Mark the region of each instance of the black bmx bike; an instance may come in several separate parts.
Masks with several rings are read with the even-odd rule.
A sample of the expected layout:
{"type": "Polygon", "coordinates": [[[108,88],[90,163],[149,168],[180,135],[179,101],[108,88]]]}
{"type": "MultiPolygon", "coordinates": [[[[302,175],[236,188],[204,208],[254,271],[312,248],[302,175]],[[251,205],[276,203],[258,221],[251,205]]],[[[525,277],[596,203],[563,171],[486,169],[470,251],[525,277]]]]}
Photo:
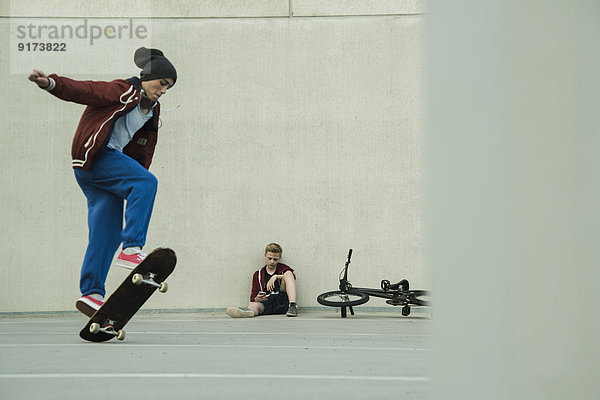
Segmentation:
{"type": "Polygon", "coordinates": [[[397,283],[391,284],[389,280],[381,280],[381,289],[353,287],[347,278],[348,274],[348,269],[352,253],[350,248],[345,265],[340,273],[339,284],[339,290],[322,293],[317,298],[317,302],[325,306],[336,307],[341,307],[341,318],[347,318],[347,307],[354,316],[353,306],[361,305],[369,301],[370,296],[382,298],[385,298],[387,303],[393,306],[402,306],[402,316],[408,316],[411,311],[411,305],[420,306],[430,306],[430,292],[423,290],[410,290],[408,280],[404,279],[397,283]]]}

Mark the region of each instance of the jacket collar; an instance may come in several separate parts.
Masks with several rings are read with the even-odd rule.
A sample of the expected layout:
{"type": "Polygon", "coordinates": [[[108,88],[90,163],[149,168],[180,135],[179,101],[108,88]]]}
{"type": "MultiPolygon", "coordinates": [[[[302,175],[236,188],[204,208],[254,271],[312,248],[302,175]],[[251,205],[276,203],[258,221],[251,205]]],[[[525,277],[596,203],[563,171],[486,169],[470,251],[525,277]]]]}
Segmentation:
{"type": "Polygon", "coordinates": [[[130,83],[139,91],[142,91],[141,82],[139,78],[134,76],[128,79],[125,80],[130,83]]]}
{"type": "MultiPolygon", "coordinates": [[[[158,116],[160,108],[160,102],[156,101],[155,105],[153,106],[154,112],[154,117],[152,118],[153,124],[153,126],[156,130],[158,127],[158,116]]],[[[138,77],[134,76],[126,80],[127,82],[131,84],[135,87],[137,91],[141,93],[142,89],[141,85],[141,81],[138,77]]]]}

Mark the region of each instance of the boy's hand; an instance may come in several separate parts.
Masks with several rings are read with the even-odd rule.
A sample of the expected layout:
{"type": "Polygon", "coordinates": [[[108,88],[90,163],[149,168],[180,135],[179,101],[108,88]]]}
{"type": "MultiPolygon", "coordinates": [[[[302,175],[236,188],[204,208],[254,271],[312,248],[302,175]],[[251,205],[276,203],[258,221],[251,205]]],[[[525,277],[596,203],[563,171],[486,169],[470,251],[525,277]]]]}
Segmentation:
{"type": "Polygon", "coordinates": [[[273,291],[275,287],[275,285],[277,281],[277,275],[273,275],[269,281],[268,280],[267,286],[267,290],[269,291],[273,291]]]}
{"type": "Polygon", "coordinates": [[[256,295],[255,300],[257,302],[264,302],[266,301],[268,297],[264,294],[260,294],[256,295]]]}
{"type": "Polygon", "coordinates": [[[29,75],[28,79],[33,82],[37,84],[40,88],[46,88],[50,85],[50,81],[46,75],[43,71],[34,69],[32,73],[29,75]]]}

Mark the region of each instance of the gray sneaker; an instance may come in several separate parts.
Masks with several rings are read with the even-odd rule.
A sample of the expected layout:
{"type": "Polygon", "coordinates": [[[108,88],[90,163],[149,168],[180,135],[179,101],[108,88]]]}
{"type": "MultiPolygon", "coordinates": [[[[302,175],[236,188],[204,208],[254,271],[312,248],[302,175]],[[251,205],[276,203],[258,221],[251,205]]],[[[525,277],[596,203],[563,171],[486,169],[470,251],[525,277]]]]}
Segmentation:
{"type": "Polygon", "coordinates": [[[247,308],[234,307],[230,307],[226,309],[226,313],[233,318],[247,318],[254,317],[254,311],[250,310],[247,308]]]}
{"type": "Polygon", "coordinates": [[[297,304],[295,303],[290,303],[289,306],[288,310],[286,314],[289,317],[295,317],[298,315],[297,304]]]}

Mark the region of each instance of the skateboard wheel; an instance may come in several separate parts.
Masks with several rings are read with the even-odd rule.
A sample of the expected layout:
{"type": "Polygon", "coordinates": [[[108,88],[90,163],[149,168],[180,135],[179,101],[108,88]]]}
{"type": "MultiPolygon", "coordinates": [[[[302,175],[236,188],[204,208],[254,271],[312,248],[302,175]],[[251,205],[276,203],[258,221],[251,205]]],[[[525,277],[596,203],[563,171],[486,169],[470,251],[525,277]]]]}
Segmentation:
{"type": "Polygon", "coordinates": [[[132,278],[132,283],[135,285],[140,285],[143,281],[143,277],[142,275],[138,273],[139,274],[134,274],[132,278]]]}
{"type": "Polygon", "coordinates": [[[168,284],[165,282],[161,282],[159,289],[160,292],[163,293],[167,292],[168,288],[168,284]]]}
{"type": "Polygon", "coordinates": [[[89,328],[90,333],[95,334],[99,333],[100,331],[100,324],[96,323],[92,323],[89,328]]]}
{"type": "Polygon", "coordinates": [[[126,336],[126,332],[122,330],[119,330],[117,336],[116,335],[117,340],[121,340],[120,341],[124,340],[126,336]]]}

